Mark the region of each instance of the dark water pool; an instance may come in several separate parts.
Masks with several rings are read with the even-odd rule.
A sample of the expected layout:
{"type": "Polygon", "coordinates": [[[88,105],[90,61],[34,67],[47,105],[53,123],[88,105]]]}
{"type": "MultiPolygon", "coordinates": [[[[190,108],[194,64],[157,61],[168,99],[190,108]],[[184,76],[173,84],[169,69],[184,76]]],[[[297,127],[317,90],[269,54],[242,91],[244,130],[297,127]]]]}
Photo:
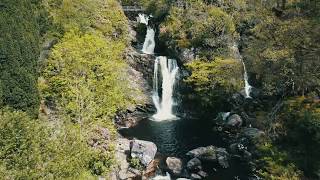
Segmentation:
{"type": "MultiPolygon", "coordinates": [[[[146,118],[140,121],[138,125],[132,128],[127,129],[123,129],[119,132],[125,137],[130,138],[135,138],[154,142],[158,146],[158,151],[161,155],[162,159],[169,156],[173,156],[183,158],[181,159],[186,160],[185,154],[189,151],[195,148],[203,146],[214,145],[218,147],[227,147],[221,136],[217,132],[213,131],[212,124],[204,119],[190,118],[181,118],[178,120],[156,122],[158,121],[152,121],[146,118]]],[[[206,179],[215,180],[232,180],[236,178],[234,177],[239,177],[240,180],[248,179],[248,173],[247,166],[232,159],[230,163],[231,167],[227,169],[223,169],[218,166],[214,164],[207,166],[206,172],[208,172],[210,176],[206,179]],[[218,170],[215,173],[213,169],[214,168],[218,170]]]]}

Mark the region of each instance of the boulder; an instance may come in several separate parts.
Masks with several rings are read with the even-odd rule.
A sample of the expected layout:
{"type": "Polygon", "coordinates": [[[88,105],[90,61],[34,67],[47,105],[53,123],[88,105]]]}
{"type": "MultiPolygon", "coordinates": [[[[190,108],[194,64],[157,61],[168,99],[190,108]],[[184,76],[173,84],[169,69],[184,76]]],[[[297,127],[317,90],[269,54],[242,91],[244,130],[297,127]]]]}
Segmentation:
{"type": "Polygon", "coordinates": [[[149,163],[153,160],[156,154],[157,150],[157,149],[156,145],[152,142],[140,140],[132,140],[130,143],[130,154],[132,158],[138,158],[143,165],[147,167],[149,163]]]}
{"type": "Polygon", "coordinates": [[[241,117],[237,114],[232,114],[234,115],[229,116],[227,119],[226,125],[234,127],[241,127],[243,123],[243,121],[241,117]]]}
{"type": "Polygon", "coordinates": [[[242,134],[243,132],[243,135],[251,139],[255,139],[260,138],[263,134],[264,136],[264,132],[256,128],[244,128],[242,134]]]}
{"type": "Polygon", "coordinates": [[[202,169],[201,161],[197,158],[194,158],[190,160],[187,162],[187,168],[192,171],[197,171],[202,169]]]}
{"type": "Polygon", "coordinates": [[[198,158],[199,160],[210,161],[215,161],[217,160],[216,153],[215,154],[216,147],[214,146],[208,146],[206,147],[200,147],[190,151],[185,155],[192,157],[193,158],[197,157],[195,158],[198,158]]]}
{"type": "Polygon", "coordinates": [[[224,168],[228,168],[229,166],[229,161],[228,163],[229,158],[229,154],[226,150],[225,148],[217,148],[216,152],[216,156],[218,160],[219,165],[223,167],[224,168]]]}
{"type": "Polygon", "coordinates": [[[191,179],[201,179],[203,178],[199,175],[194,173],[191,174],[191,179]]]}
{"type": "Polygon", "coordinates": [[[207,173],[203,171],[199,171],[197,174],[201,176],[203,178],[205,178],[209,175],[207,173]]]}
{"type": "Polygon", "coordinates": [[[166,160],[166,164],[168,168],[174,175],[178,175],[181,174],[182,168],[183,168],[183,164],[181,160],[181,159],[173,157],[168,157],[166,160]]]}

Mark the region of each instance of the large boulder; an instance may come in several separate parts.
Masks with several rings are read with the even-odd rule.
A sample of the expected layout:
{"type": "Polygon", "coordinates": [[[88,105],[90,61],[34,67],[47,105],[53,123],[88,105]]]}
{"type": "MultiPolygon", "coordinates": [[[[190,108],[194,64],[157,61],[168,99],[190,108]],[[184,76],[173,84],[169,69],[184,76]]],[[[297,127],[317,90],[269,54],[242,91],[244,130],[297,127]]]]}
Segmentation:
{"type": "Polygon", "coordinates": [[[226,125],[234,127],[241,127],[243,123],[243,121],[241,117],[237,114],[232,114],[234,115],[229,116],[227,119],[226,125]]]}
{"type": "Polygon", "coordinates": [[[215,154],[216,147],[214,146],[209,146],[205,147],[200,147],[190,151],[185,155],[192,157],[193,158],[198,158],[199,160],[210,161],[215,161],[217,160],[216,153],[215,154]]]}
{"type": "Polygon", "coordinates": [[[228,164],[229,159],[229,155],[225,148],[218,148],[214,146],[209,146],[205,147],[200,147],[188,152],[187,155],[191,157],[196,158],[202,161],[216,162],[224,168],[228,168],[229,166],[229,162],[228,164]]]}
{"type": "Polygon", "coordinates": [[[181,159],[173,157],[168,157],[166,160],[166,164],[168,168],[174,175],[178,175],[181,174],[182,168],[183,168],[183,164],[181,160],[181,159]]]}
{"type": "Polygon", "coordinates": [[[194,158],[192,159],[187,162],[187,166],[188,170],[193,171],[198,171],[202,169],[201,161],[197,158],[194,158]]]}
{"type": "Polygon", "coordinates": [[[153,160],[156,154],[157,150],[157,146],[152,142],[140,140],[132,140],[130,144],[130,154],[132,158],[138,158],[143,165],[147,167],[149,163],[153,160]]]}

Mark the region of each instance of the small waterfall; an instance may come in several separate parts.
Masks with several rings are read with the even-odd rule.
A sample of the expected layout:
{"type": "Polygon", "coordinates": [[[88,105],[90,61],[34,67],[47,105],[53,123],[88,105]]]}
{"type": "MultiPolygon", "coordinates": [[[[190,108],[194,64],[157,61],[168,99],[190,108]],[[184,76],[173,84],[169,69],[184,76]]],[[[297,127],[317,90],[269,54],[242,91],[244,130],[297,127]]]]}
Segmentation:
{"type": "Polygon", "coordinates": [[[147,26],[148,26],[149,16],[148,16],[145,14],[138,14],[138,22],[146,25],[147,26]]]}
{"type": "Polygon", "coordinates": [[[148,54],[154,54],[155,44],[155,32],[152,28],[148,27],[147,29],[147,33],[145,39],[142,50],[143,53],[148,54]]]}
{"type": "Polygon", "coordinates": [[[171,180],[170,174],[167,172],[166,171],[166,176],[164,176],[158,175],[151,179],[154,180],[171,180]]]}
{"type": "Polygon", "coordinates": [[[164,56],[160,56],[156,58],[154,68],[153,90],[153,93],[152,98],[155,106],[157,110],[157,112],[153,117],[154,119],[159,121],[163,120],[167,120],[176,119],[176,116],[172,114],[172,108],[174,103],[173,100],[173,93],[176,76],[178,72],[179,68],[178,68],[176,60],[172,59],[168,59],[164,56]],[[159,91],[159,79],[158,75],[159,71],[159,64],[162,77],[162,97],[160,102],[159,91]]]}
{"type": "Polygon", "coordinates": [[[143,45],[142,52],[146,54],[154,54],[155,42],[155,33],[154,29],[152,29],[149,25],[148,27],[149,22],[149,18],[152,17],[151,15],[149,16],[145,14],[139,14],[137,18],[137,20],[138,22],[146,25],[147,27],[147,32],[145,38],[144,44],[143,45]]]}
{"type": "Polygon", "coordinates": [[[251,96],[250,96],[252,87],[249,83],[248,80],[248,76],[246,66],[241,55],[239,51],[238,46],[235,42],[232,47],[233,50],[236,57],[237,58],[242,62],[244,71],[244,76],[245,88],[245,92],[246,98],[251,98],[251,96]]]}

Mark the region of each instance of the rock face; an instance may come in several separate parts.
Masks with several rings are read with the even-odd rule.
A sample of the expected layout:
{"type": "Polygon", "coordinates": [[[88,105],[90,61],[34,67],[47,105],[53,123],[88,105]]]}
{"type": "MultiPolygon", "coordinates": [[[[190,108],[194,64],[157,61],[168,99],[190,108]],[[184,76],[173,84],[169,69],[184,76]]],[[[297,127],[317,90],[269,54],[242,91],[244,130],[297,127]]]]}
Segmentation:
{"type": "Polygon", "coordinates": [[[116,142],[116,150],[115,157],[119,165],[110,175],[108,179],[113,180],[124,180],[131,179],[137,177],[141,175],[140,172],[139,172],[132,170],[132,169],[127,161],[127,158],[130,152],[130,141],[127,139],[123,138],[119,138],[116,142]]]}
{"type": "Polygon", "coordinates": [[[140,140],[132,140],[130,144],[131,149],[130,150],[130,154],[132,158],[138,158],[142,164],[146,167],[147,167],[149,163],[153,160],[156,154],[157,150],[157,149],[156,145],[152,142],[140,140]]]}
{"type": "Polygon", "coordinates": [[[227,118],[227,122],[225,123],[229,126],[236,127],[241,127],[243,123],[243,121],[241,117],[237,114],[234,114],[232,115],[227,118]]]}
{"type": "Polygon", "coordinates": [[[183,168],[183,164],[181,160],[181,159],[173,157],[168,157],[166,160],[166,164],[168,168],[174,175],[178,175],[181,174],[182,168],[183,168]]]}

